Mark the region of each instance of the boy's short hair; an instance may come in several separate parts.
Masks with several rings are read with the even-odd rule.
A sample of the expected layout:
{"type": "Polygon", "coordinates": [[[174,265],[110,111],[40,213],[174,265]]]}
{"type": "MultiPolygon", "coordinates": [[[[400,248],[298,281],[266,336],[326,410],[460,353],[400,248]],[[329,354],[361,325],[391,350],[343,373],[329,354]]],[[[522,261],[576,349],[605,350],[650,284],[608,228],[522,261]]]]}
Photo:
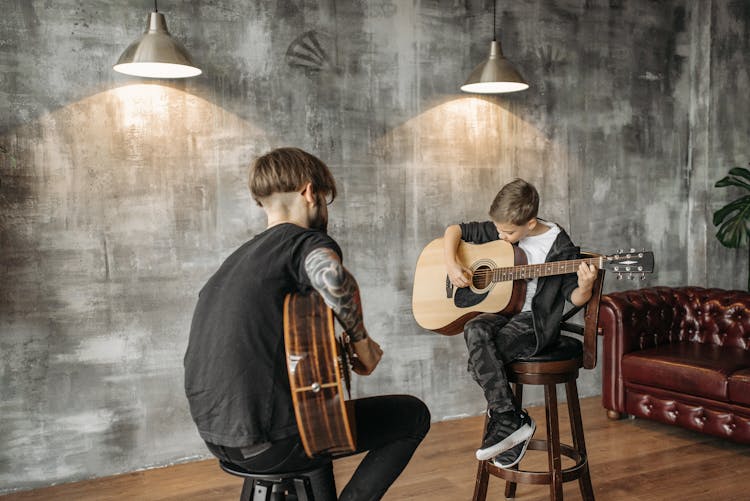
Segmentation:
{"type": "Polygon", "coordinates": [[[275,149],[256,159],[251,167],[249,177],[249,188],[253,198],[258,205],[262,206],[261,200],[273,194],[301,190],[309,181],[312,185],[313,192],[325,202],[325,198],[328,198],[328,203],[332,202],[337,193],[335,181],[328,167],[317,157],[298,148],[288,147],[275,149]]]}
{"type": "Polygon", "coordinates": [[[518,178],[509,182],[501,188],[492,203],[490,209],[489,214],[492,220],[499,223],[509,223],[515,225],[522,225],[528,222],[537,216],[539,204],[539,196],[535,187],[522,179],[518,178]]]}

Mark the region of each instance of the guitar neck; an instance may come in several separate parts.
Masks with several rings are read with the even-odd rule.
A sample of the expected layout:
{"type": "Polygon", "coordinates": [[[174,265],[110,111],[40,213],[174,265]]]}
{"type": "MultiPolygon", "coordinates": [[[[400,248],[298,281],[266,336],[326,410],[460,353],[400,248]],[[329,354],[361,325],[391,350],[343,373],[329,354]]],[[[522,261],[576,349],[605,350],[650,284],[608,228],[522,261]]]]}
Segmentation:
{"type": "Polygon", "coordinates": [[[603,257],[595,257],[582,259],[547,262],[541,264],[519,265],[508,267],[495,268],[491,270],[493,282],[500,282],[516,280],[529,279],[540,277],[575,273],[578,269],[581,263],[593,264],[601,269],[603,257]]]}

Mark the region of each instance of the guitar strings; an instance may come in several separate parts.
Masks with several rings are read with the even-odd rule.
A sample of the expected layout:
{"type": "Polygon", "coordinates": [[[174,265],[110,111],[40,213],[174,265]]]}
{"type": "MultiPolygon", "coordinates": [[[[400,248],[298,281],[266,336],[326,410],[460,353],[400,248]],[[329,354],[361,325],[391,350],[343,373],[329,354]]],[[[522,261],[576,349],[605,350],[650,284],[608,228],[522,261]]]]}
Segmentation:
{"type": "Polygon", "coordinates": [[[546,263],[526,265],[519,265],[511,267],[480,269],[474,272],[473,276],[485,277],[491,274],[495,274],[496,272],[505,273],[509,273],[509,271],[518,268],[529,268],[531,269],[536,268],[541,271],[545,271],[544,268],[558,268],[565,267],[578,264],[585,262],[588,264],[596,264],[599,260],[599,258],[588,258],[587,259],[560,261],[546,263]]]}

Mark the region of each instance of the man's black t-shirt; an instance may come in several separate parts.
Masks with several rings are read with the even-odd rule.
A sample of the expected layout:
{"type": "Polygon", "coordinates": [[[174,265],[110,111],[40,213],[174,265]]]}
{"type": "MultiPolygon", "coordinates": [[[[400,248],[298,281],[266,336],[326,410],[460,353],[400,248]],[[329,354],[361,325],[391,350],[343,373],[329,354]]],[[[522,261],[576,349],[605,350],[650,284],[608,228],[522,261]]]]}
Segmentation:
{"type": "Polygon", "coordinates": [[[192,323],[187,351],[184,359],[186,392],[192,416],[203,439],[210,443],[231,447],[243,447],[281,439],[297,433],[286,366],[283,333],[283,304],[285,296],[290,292],[311,290],[310,280],[304,269],[304,260],[311,250],[322,247],[332,248],[341,257],[340,247],[326,233],[286,223],[269,228],[246,243],[229,256],[200,292],[192,323]]]}

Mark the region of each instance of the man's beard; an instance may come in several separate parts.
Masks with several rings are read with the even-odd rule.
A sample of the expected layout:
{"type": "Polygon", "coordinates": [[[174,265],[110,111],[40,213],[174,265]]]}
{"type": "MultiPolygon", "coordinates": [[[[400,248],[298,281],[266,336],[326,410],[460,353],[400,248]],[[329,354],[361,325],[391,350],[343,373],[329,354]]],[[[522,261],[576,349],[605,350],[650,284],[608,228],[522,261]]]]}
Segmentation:
{"type": "Polygon", "coordinates": [[[328,219],[327,215],[321,210],[319,205],[315,207],[314,215],[313,213],[309,223],[310,228],[322,231],[327,233],[327,229],[328,219]]]}

